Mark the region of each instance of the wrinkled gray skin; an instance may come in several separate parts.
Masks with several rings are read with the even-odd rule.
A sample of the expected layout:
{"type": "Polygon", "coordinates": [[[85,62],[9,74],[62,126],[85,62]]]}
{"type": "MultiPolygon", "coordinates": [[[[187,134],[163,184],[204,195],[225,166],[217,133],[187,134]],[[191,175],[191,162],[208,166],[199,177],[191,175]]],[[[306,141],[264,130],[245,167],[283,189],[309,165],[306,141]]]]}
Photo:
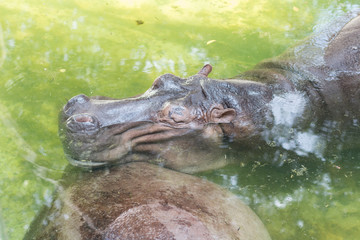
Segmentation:
{"type": "Polygon", "coordinates": [[[152,240],[241,240],[270,240],[270,236],[261,221],[252,210],[239,200],[236,196],[212,183],[202,179],[182,173],[176,172],[147,163],[131,163],[107,169],[102,169],[92,172],[83,172],[67,173],[56,197],[50,206],[45,209],[32,224],[24,240],[42,240],[46,239],[77,240],[93,240],[97,239],[112,240],[137,240],[141,239],[152,240]]]}
{"type": "Polygon", "coordinates": [[[252,70],[231,79],[219,80],[207,78],[213,67],[207,65],[197,74],[186,79],[167,74],[160,76],[144,94],[132,98],[117,100],[98,97],[90,98],[84,95],[75,96],[66,104],[60,116],[60,132],[66,154],[73,164],[84,167],[92,167],[136,161],[152,161],[167,167],[186,172],[193,172],[220,167],[227,163],[226,154],[229,149],[239,149],[264,147],[268,144],[303,155],[313,154],[321,158],[326,148],[327,134],[337,128],[346,129],[348,126],[359,129],[360,83],[360,17],[349,14],[302,43],[291,49],[280,57],[262,62],[252,70]]]}

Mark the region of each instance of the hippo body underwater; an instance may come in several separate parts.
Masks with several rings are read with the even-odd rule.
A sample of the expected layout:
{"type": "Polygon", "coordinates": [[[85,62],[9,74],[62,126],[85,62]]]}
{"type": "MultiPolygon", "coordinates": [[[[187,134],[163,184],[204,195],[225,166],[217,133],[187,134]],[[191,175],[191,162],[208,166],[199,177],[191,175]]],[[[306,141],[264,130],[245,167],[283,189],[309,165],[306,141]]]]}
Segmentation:
{"type": "Polygon", "coordinates": [[[144,239],[173,240],[177,239],[198,240],[225,240],[229,239],[254,240],[270,240],[269,234],[261,221],[252,210],[243,203],[239,198],[215,184],[194,176],[177,172],[147,163],[137,163],[126,164],[106,169],[100,169],[90,172],[72,168],[68,168],[52,204],[44,209],[33,222],[24,240],[64,239],[89,240],[101,239],[108,240],[135,240],[144,239]]]}
{"type": "Polygon", "coordinates": [[[213,67],[206,64],[198,74],[185,79],[169,74],[161,75],[143,95],[125,99],[113,99],[80,95],[74,97],[68,101],[60,115],[60,132],[65,152],[72,163],[82,167],[97,167],[112,164],[140,161],[154,162],[169,168],[185,172],[193,172],[221,167],[227,163],[226,156],[227,152],[266,147],[271,143],[277,147],[303,155],[311,154],[321,157],[325,149],[330,134],[347,129],[359,132],[360,104],[360,16],[352,15],[342,18],[332,25],[278,57],[260,63],[253,69],[231,79],[218,80],[207,78],[213,67]]]}

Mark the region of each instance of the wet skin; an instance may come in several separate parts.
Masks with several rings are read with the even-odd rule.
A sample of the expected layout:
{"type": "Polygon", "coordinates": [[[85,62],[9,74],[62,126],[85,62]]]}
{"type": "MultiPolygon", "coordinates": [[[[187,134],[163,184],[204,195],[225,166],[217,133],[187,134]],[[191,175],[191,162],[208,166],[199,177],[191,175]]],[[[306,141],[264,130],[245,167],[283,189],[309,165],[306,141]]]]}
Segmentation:
{"type": "Polygon", "coordinates": [[[212,69],[211,65],[205,65],[198,74],[185,79],[169,74],[161,75],[144,94],[131,98],[117,100],[100,97],[75,96],[65,105],[60,115],[60,132],[65,152],[72,163],[84,167],[92,167],[137,161],[154,162],[173,169],[186,172],[194,172],[216,168],[227,164],[226,154],[231,150],[257,149],[271,143],[281,148],[302,155],[312,154],[321,157],[326,148],[326,135],[340,129],[359,129],[360,106],[360,17],[346,16],[339,20],[339,24],[329,27],[278,57],[260,63],[252,70],[230,79],[216,80],[208,77],[212,69]]]}

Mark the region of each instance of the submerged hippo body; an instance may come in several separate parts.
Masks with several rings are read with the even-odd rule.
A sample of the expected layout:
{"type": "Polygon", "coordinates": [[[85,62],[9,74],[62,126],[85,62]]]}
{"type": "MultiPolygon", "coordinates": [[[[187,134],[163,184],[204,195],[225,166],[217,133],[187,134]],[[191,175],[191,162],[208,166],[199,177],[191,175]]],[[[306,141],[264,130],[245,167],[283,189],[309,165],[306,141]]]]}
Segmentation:
{"type": "Polygon", "coordinates": [[[219,167],[227,163],[226,154],[229,149],[241,150],[250,147],[259,147],[267,143],[295,152],[300,155],[313,154],[320,157],[325,150],[327,137],[321,137],[339,128],[351,127],[359,130],[360,81],[360,17],[354,15],[341,18],[337,23],[317,34],[277,58],[262,62],[252,70],[231,79],[217,80],[208,78],[212,66],[207,65],[196,75],[183,79],[170,74],[163,75],[156,79],[150,89],[143,94],[132,98],[116,100],[96,97],[90,98],[84,95],[74,96],[65,106],[60,117],[60,134],[63,140],[65,151],[72,163],[79,166],[90,167],[137,161],[154,161],[164,166],[186,172],[192,172],[219,167]]]}
{"type": "Polygon", "coordinates": [[[57,196],[50,207],[45,210],[32,224],[24,239],[63,239],[90,240],[94,239],[119,240],[135,240],[144,239],[173,240],[177,239],[190,240],[225,240],[229,239],[254,240],[266,240],[270,239],[269,235],[261,221],[252,210],[242,203],[236,196],[214,184],[196,177],[163,168],[147,163],[132,163],[122,166],[88,172],[69,174],[64,178],[65,182],[59,190],[57,196]]]}

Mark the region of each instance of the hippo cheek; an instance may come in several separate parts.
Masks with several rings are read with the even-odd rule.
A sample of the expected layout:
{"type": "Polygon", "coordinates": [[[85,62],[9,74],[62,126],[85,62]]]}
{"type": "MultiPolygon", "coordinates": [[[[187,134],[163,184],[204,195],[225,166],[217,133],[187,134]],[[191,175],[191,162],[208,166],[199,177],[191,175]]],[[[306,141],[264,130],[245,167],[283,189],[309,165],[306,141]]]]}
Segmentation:
{"type": "MultiPolygon", "coordinates": [[[[127,154],[142,154],[147,156],[150,158],[161,155],[161,153],[164,149],[164,143],[173,139],[180,138],[185,135],[192,130],[186,129],[175,129],[168,126],[157,124],[149,124],[137,128],[131,129],[125,132],[120,135],[115,135],[115,141],[116,143],[112,145],[110,149],[107,149],[102,152],[98,158],[104,161],[123,162],[134,161],[138,160],[134,158],[130,159],[126,159],[120,160],[127,154]]],[[[141,160],[145,159],[142,156],[141,160]]]]}
{"type": "Polygon", "coordinates": [[[152,160],[154,164],[159,164],[168,168],[183,172],[190,173],[215,169],[224,166],[226,162],[226,157],[224,160],[224,153],[225,149],[220,148],[219,142],[215,141],[210,138],[204,138],[202,130],[184,129],[177,129],[177,131],[182,130],[183,136],[173,137],[172,139],[162,142],[147,145],[141,145],[137,146],[143,151],[147,151],[150,153],[156,154],[152,160]]]}

